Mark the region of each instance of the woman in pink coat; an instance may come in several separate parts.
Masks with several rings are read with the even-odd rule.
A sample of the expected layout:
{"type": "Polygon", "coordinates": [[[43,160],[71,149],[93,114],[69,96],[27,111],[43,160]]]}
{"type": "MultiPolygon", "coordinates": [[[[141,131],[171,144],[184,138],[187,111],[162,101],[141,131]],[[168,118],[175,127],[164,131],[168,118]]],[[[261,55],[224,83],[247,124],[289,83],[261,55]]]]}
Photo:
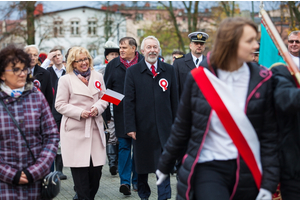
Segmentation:
{"type": "Polygon", "coordinates": [[[61,123],[60,134],[62,155],[64,166],[72,168],[71,170],[75,186],[79,199],[93,200],[98,190],[101,174],[102,167],[105,163],[106,159],[106,143],[104,131],[102,113],[108,105],[107,101],[100,100],[105,91],[105,87],[102,75],[94,70],[91,56],[85,48],[81,47],[73,47],[69,53],[66,67],[67,75],[61,77],[58,83],[57,95],[55,105],[56,110],[63,115],[61,123]]]}

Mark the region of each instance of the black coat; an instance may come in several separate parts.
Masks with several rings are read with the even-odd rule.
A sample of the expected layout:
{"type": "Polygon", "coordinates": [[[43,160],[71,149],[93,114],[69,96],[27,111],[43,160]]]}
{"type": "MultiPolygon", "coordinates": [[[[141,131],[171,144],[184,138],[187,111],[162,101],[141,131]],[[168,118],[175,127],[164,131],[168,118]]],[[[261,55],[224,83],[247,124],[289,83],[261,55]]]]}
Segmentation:
{"type": "Polygon", "coordinates": [[[36,65],[34,69],[34,75],[33,73],[34,79],[37,79],[40,83],[41,84],[40,89],[41,91],[44,95],[51,109],[53,105],[53,94],[52,85],[51,81],[50,74],[48,71],[41,67],[37,65],[36,65]]]}
{"type": "Polygon", "coordinates": [[[174,69],[171,65],[158,61],[157,71],[158,75],[154,78],[152,73],[147,66],[144,59],[137,64],[127,69],[125,81],[125,92],[124,111],[125,133],[136,132],[136,140],[133,141],[134,147],[134,155],[136,170],[138,174],[154,173],[157,168],[157,165],[164,146],[170,134],[172,124],[174,121],[178,104],[178,99],[177,88],[174,69]],[[164,91],[159,85],[159,81],[164,78],[168,81],[167,91],[164,91]]]}
{"type": "MultiPolygon", "coordinates": [[[[179,98],[180,98],[183,91],[185,81],[188,74],[192,69],[196,68],[196,66],[193,60],[191,53],[188,53],[183,57],[175,60],[173,65],[175,69],[177,84],[178,84],[178,88],[179,98]]],[[[203,60],[202,61],[207,57],[203,56],[203,60]]]]}
{"type": "Polygon", "coordinates": [[[272,68],[274,83],[274,94],[276,113],[277,121],[279,129],[279,154],[281,178],[284,179],[293,179],[300,180],[300,90],[297,86],[295,80],[291,74],[285,66],[281,65],[272,68]]]}
{"type": "MultiPolygon", "coordinates": [[[[161,172],[168,174],[172,169],[178,154],[187,147],[187,150],[183,160],[182,165],[178,173],[178,199],[186,199],[186,195],[193,200],[193,174],[195,166],[198,160],[207,130],[209,123],[212,110],[190,72],[187,79],[171,134],[165,146],[165,150],[161,156],[158,168],[161,172]]],[[[259,138],[261,151],[261,160],[263,171],[261,187],[270,191],[275,192],[279,179],[279,167],[278,154],[276,149],[277,145],[277,131],[276,122],[274,114],[273,101],[273,93],[271,77],[271,72],[265,68],[253,63],[248,63],[250,71],[250,78],[245,111],[259,138]]],[[[243,159],[240,156],[238,160],[240,167],[238,173],[238,184],[237,189],[234,195],[234,199],[245,199],[245,195],[250,193],[256,195],[258,191],[251,173],[243,159]]],[[[206,61],[201,65],[208,68],[206,61]]]]}
{"type": "MultiPolygon", "coordinates": [[[[120,61],[120,57],[116,57],[118,58],[115,58],[107,64],[105,71],[104,78],[105,84],[107,89],[110,89],[119,93],[124,94],[124,84],[125,80],[126,68],[120,61]]],[[[130,137],[126,135],[124,128],[124,124],[123,105],[123,99],[118,106],[114,105],[113,106],[113,111],[115,127],[115,133],[117,137],[125,138],[129,138],[130,137]]],[[[110,120],[110,106],[108,106],[105,112],[107,117],[106,120],[110,120]]],[[[138,61],[138,62],[143,59],[143,56],[139,54],[138,61]]]]}
{"type": "MultiPolygon", "coordinates": [[[[60,125],[62,117],[62,115],[56,110],[54,105],[55,103],[57,91],[58,82],[59,78],[58,79],[57,75],[54,70],[53,67],[49,67],[48,66],[47,71],[49,71],[51,79],[52,87],[53,92],[54,90],[53,102],[54,102],[52,107],[51,108],[52,113],[58,128],[59,131],[60,129],[60,125]]],[[[62,76],[65,75],[66,72],[64,71],[62,74],[62,76]]]]}

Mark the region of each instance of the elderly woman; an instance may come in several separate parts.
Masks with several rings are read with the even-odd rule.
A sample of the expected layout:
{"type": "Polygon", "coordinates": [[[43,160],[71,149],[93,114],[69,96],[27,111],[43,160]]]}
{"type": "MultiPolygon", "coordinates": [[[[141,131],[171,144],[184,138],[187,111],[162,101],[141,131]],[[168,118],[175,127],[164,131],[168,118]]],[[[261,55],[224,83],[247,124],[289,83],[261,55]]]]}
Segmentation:
{"type": "Polygon", "coordinates": [[[44,95],[50,107],[51,109],[52,107],[54,102],[53,101],[53,92],[51,82],[50,72],[49,72],[43,68],[38,65],[39,51],[38,47],[35,45],[29,45],[24,47],[24,51],[30,56],[30,63],[31,75],[33,76],[35,85],[44,95]]]}
{"type": "Polygon", "coordinates": [[[64,166],[71,167],[71,170],[77,194],[79,199],[93,200],[98,190],[101,174],[102,167],[105,163],[106,159],[106,143],[103,123],[103,119],[101,115],[109,103],[100,99],[106,91],[102,75],[94,70],[92,59],[88,51],[82,47],[73,47],[69,53],[66,66],[67,74],[59,79],[55,107],[59,113],[63,115],[61,123],[60,133],[61,139],[61,149],[64,166]]]}
{"type": "Polygon", "coordinates": [[[271,193],[275,192],[279,179],[278,155],[276,150],[277,139],[276,123],[274,117],[273,94],[271,78],[272,73],[265,68],[252,61],[252,55],[258,47],[257,39],[257,25],[250,20],[242,18],[226,18],[220,25],[216,35],[215,43],[211,53],[198,69],[194,70],[188,75],[175,122],[172,131],[160,160],[157,172],[159,179],[158,184],[164,179],[171,169],[181,151],[187,149],[178,173],[178,199],[200,199],[211,200],[220,199],[224,200],[235,199],[251,200],[272,199],[271,193]]]}
{"type": "Polygon", "coordinates": [[[36,89],[33,85],[32,79],[29,78],[30,70],[30,58],[22,49],[18,49],[13,46],[10,46],[0,51],[0,74],[1,78],[0,83],[0,98],[18,123],[27,140],[36,160],[36,163],[26,145],[26,143],[4,106],[0,103],[0,111],[1,115],[0,120],[1,127],[0,134],[0,199],[28,199],[37,200],[41,199],[41,186],[42,178],[50,172],[50,167],[54,160],[56,154],[59,138],[57,127],[47,102],[43,94],[36,89]]]}

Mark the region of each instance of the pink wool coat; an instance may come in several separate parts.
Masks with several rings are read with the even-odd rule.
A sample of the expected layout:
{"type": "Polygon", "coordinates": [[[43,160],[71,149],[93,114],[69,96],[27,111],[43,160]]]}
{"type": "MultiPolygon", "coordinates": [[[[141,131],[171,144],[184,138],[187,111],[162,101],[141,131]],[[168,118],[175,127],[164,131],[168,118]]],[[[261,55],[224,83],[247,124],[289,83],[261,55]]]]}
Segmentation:
{"type": "Polygon", "coordinates": [[[91,70],[91,74],[88,86],[87,86],[72,72],[64,76],[59,79],[55,107],[59,113],[63,115],[61,123],[60,132],[61,150],[63,161],[65,167],[88,167],[90,163],[90,157],[92,158],[93,164],[95,166],[104,165],[106,160],[106,144],[103,123],[103,119],[101,115],[109,103],[100,99],[103,95],[106,89],[104,83],[102,74],[99,73],[94,70],[91,70]],[[89,110],[93,107],[97,107],[98,111],[98,115],[95,117],[90,117],[86,119],[81,118],[81,114],[83,110],[89,110]],[[95,86],[95,81],[100,81],[101,85],[101,92],[95,86]]]}

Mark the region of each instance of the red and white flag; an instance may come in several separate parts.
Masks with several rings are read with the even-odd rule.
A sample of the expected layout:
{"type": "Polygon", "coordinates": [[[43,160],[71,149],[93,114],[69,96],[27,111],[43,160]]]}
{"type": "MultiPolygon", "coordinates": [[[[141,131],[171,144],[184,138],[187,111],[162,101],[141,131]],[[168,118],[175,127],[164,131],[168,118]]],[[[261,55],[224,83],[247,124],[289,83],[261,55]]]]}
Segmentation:
{"type": "Polygon", "coordinates": [[[102,97],[101,99],[107,101],[116,105],[117,105],[121,102],[124,97],[124,95],[122,94],[109,89],[107,89],[105,93],[102,97]]]}

